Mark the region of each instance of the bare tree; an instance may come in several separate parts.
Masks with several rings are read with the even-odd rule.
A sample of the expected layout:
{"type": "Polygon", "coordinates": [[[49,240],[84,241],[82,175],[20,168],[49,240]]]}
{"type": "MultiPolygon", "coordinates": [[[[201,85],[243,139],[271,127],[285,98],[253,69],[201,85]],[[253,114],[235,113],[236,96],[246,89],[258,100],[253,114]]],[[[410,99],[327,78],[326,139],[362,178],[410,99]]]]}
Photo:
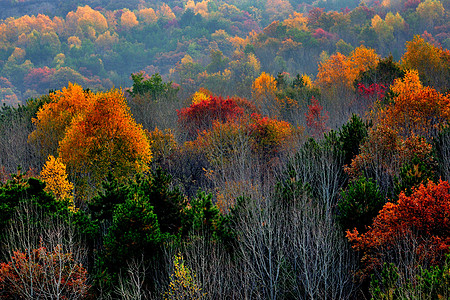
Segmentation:
{"type": "Polygon", "coordinates": [[[85,249],[82,244],[76,237],[73,225],[68,221],[56,216],[50,216],[37,207],[29,203],[20,203],[11,221],[6,237],[3,254],[10,267],[8,272],[3,273],[5,282],[18,296],[24,299],[83,299],[89,287],[87,283],[87,273],[83,266],[87,257],[85,249]]]}

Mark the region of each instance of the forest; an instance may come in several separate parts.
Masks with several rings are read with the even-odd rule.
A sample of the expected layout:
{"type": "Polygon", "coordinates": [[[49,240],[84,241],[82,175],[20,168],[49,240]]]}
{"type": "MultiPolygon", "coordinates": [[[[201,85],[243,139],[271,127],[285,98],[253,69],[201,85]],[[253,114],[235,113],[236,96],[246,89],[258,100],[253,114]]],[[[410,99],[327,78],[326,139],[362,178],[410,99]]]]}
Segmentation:
{"type": "Polygon", "coordinates": [[[170,0],[162,1],[132,0],[8,0],[0,5],[0,248],[0,299],[450,299],[450,0],[319,1],[279,0],[170,0]]]}

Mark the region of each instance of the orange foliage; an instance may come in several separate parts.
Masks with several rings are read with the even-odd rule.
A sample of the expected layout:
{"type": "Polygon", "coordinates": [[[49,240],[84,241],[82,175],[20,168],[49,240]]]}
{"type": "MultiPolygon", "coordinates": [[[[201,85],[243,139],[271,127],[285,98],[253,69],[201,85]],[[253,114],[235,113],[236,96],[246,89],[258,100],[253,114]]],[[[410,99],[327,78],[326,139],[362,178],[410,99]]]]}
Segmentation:
{"type": "Polygon", "coordinates": [[[378,64],[379,58],[375,51],[375,50],[361,46],[354,49],[348,58],[340,53],[332,55],[327,61],[320,63],[317,76],[316,84],[321,88],[325,95],[331,97],[334,95],[341,95],[349,92],[353,92],[354,90],[353,84],[359,73],[368,70],[369,67],[374,67],[378,64]]]}
{"type": "Polygon", "coordinates": [[[450,97],[437,92],[435,89],[428,87],[423,87],[420,81],[417,71],[408,71],[403,79],[397,79],[391,87],[391,90],[399,96],[394,97],[394,102],[381,111],[379,118],[382,123],[389,127],[394,128],[402,135],[407,136],[413,133],[424,136],[430,139],[450,120],[450,97]]]}
{"type": "Polygon", "coordinates": [[[121,23],[122,27],[126,30],[128,30],[138,25],[139,23],[137,19],[135,14],[131,11],[127,10],[123,12],[121,16],[121,23]]]}
{"type": "Polygon", "coordinates": [[[400,242],[405,239],[412,238],[403,242],[409,242],[415,240],[418,244],[414,250],[420,259],[418,263],[425,266],[429,263],[438,263],[442,254],[448,252],[450,245],[450,187],[449,183],[445,181],[441,181],[437,184],[429,181],[427,185],[422,185],[413,191],[412,195],[408,197],[403,192],[400,195],[397,203],[387,203],[374,220],[373,225],[369,227],[367,233],[361,234],[355,229],[352,231],[347,231],[347,237],[353,244],[353,248],[364,253],[362,261],[366,264],[366,272],[378,267],[382,262],[384,255],[395,247],[396,243],[400,242]]]}
{"type": "Polygon", "coordinates": [[[361,176],[365,170],[380,170],[392,176],[398,175],[400,169],[403,164],[411,162],[415,156],[424,162],[431,164],[431,158],[432,146],[426,142],[426,140],[415,135],[413,135],[405,139],[402,138],[394,128],[381,124],[376,127],[370,129],[367,140],[360,146],[360,154],[353,159],[350,166],[346,168],[346,172],[354,178],[361,176]]]}
{"type": "Polygon", "coordinates": [[[406,43],[406,51],[402,57],[401,61],[402,65],[405,69],[416,69],[422,77],[426,80],[425,83],[434,87],[439,90],[446,90],[450,84],[450,52],[425,41],[421,36],[415,35],[413,40],[406,43]]]}
{"type": "Polygon", "coordinates": [[[90,38],[95,37],[97,33],[100,34],[105,32],[108,28],[108,24],[106,18],[99,12],[86,5],[86,6],[77,8],[76,12],[69,12],[66,17],[66,27],[68,34],[72,35],[85,36],[90,38]]]}
{"type": "Polygon", "coordinates": [[[90,179],[90,188],[94,188],[106,176],[109,170],[119,179],[129,176],[133,173],[147,170],[151,157],[150,144],[143,130],[133,119],[122,92],[118,90],[95,94],[91,92],[83,90],[81,86],[69,84],[68,87],[50,94],[51,102],[43,106],[37,113],[37,118],[32,120],[36,127],[29,137],[29,141],[35,144],[44,156],[59,154],[62,161],[67,167],[69,173],[79,185],[87,184],[81,180],[90,179]]]}
{"type": "Polygon", "coordinates": [[[51,102],[45,105],[37,111],[37,116],[31,120],[36,127],[29,137],[29,142],[35,144],[43,157],[44,159],[50,155],[56,156],[59,143],[63,138],[66,130],[76,115],[84,113],[93,103],[95,99],[85,92],[81,86],[75,85],[69,83],[68,87],[50,94],[51,102]]]}
{"type": "Polygon", "coordinates": [[[67,166],[71,174],[81,175],[80,180],[84,180],[89,176],[91,185],[98,186],[110,171],[116,178],[123,179],[137,172],[146,171],[152,158],[150,144],[142,128],[133,119],[121,90],[110,90],[112,91],[97,94],[87,93],[87,97],[93,100],[91,106],[82,113],[75,116],[65,132],[64,137],[60,142],[58,151],[62,160],[67,166]]]}

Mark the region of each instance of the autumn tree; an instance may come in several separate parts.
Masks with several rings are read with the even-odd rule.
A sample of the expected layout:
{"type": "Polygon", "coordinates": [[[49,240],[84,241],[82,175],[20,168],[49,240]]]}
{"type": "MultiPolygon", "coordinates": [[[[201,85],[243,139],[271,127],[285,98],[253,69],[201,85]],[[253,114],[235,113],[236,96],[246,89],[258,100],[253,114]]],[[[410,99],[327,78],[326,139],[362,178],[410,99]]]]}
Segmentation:
{"type": "Polygon", "coordinates": [[[139,23],[136,16],[132,11],[126,10],[122,13],[121,18],[121,23],[122,27],[126,30],[128,30],[139,25],[139,23]]]}
{"type": "Polygon", "coordinates": [[[396,203],[388,202],[374,220],[367,233],[361,234],[356,229],[347,231],[347,237],[353,244],[353,248],[364,253],[362,260],[365,267],[363,271],[366,276],[373,270],[380,267],[384,261],[395,261],[396,252],[401,243],[406,243],[404,247],[411,246],[407,250],[413,252],[408,255],[416,255],[417,263],[421,265],[439,264],[441,256],[449,251],[450,243],[449,230],[450,230],[448,205],[450,200],[449,192],[450,186],[447,181],[441,181],[437,184],[430,181],[425,185],[421,185],[409,196],[401,193],[396,203]]]}
{"type": "Polygon", "coordinates": [[[61,159],[50,156],[49,157],[42,170],[40,174],[40,178],[47,184],[44,190],[54,195],[56,199],[70,200],[72,208],[74,206],[73,201],[73,184],[69,182],[67,178],[66,167],[61,161],[61,159]]]}
{"type": "MultiPolygon", "coordinates": [[[[416,35],[413,40],[406,43],[406,51],[402,57],[401,62],[402,66],[406,69],[413,69],[417,70],[424,85],[430,85],[439,91],[444,92],[447,90],[450,83],[449,79],[450,77],[450,55],[449,51],[436,46],[424,40],[423,37],[416,35]]],[[[439,1],[431,1],[435,3],[439,1]]]]}
{"type": "Polygon", "coordinates": [[[311,105],[308,105],[308,111],[305,115],[306,121],[307,126],[310,131],[312,136],[316,138],[320,138],[327,130],[328,113],[325,113],[322,115],[323,106],[320,105],[318,101],[313,96],[311,100],[311,105]]]}
{"type": "Polygon", "coordinates": [[[64,138],[65,132],[75,116],[80,113],[84,113],[92,103],[93,99],[89,95],[81,86],[77,85],[69,84],[67,88],[49,94],[51,101],[39,109],[36,116],[32,120],[36,128],[29,136],[29,142],[35,145],[43,158],[45,159],[50,155],[57,156],[57,152],[60,141],[64,138]]]}
{"type": "Polygon", "coordinates": [[[255,79],[252,85],[252,97],[254,101],[264,114],[272,117],[280,114],[280,109],[277,104],[276,96],[277,90],[277,84],[275,78],[269,74],[263,72],[259,77],[255,79]]]}
{"type": "Polygon", "coordinates": [[[30,141],[40,146],[41,152],[54,155],[58,154],[62,162],[66,165],[71,178],[78,185],[82,185],[86,190],[87,194],[97,187],[110,170],[117,178],[125,178],[134,172],[146,170],[151,159],[151,154],[149,142],[142,129],[132,118],[124,96],[120,90],[112,90],[108,92],[96,93],[82,90],[81,86],[69,84],[68,88],[50,94],[52,102],[46,105],[39,111],[35,120],[36,129],[30,136],[30,141]]]}
{"type": "Polygon", "coordinates": [[[215,120],[218,121],[224,122],[228,120],[242,117],[256,111],[256,108],[249,102],[247,100],[236,97],[224,99],[225,98],[214,96],[210,96],[210,98],[194,104],[186,108],[184,108],[178,111],[178,123],[192,139],[204,130],[210,128],[215,120]]]}
{"type": "Polygon", "coordinates": [[[72,11],[67,14],[66,19],[66,30],[69,35],[75,35],[84,38],[94,39],[100,34],[104,33],[108,28],[108,24],[106,18],[99,12],[86,5],[85,7],[79,6],[75,12],[72,11]]]}
{"type": "Polygon", "coordinates": [[[354,92],[353,83],[359,74],[359,73],[367,70],[371,67],[375,67],[378,63],[378,56],[374,50],[361,46],[357,48],[347,57],[339,53],[333,55],[325,62],[319,64],[319,67],[316,82],[321,89],[324,95],[330,99],[343,99],[348,98],[354,92]]]}
{"type": "Polygon", "coordinates": [[[403,79],[396,79],[390,89],[396,95],[393,103],[381,110],[379,118],[380,122],[398,131],[400,135],[407,136],[413,134],[424,136],[430,141],[437,133],[448,121],[450,117],[450,98],[446,95],[440,93],[433,88],[424,86],[419,79],[419,75],[417,71],[407,71],[403,79]]]}
{"type": "Polygon", "coordinates": [[[85,113],[74,118],[59,145],[59,154],[62,160],[67,166],[72,176],[76,175],[76,182],[83,182],[92,188],[98,186],[109,170],[118,178],[125,178],[136,172],[147,170],[151,157],[150,144],[141,127],[134,121],[121,91],[113,90],[108,92],[92,95],[95,100],[92,106],[85,113]]]}

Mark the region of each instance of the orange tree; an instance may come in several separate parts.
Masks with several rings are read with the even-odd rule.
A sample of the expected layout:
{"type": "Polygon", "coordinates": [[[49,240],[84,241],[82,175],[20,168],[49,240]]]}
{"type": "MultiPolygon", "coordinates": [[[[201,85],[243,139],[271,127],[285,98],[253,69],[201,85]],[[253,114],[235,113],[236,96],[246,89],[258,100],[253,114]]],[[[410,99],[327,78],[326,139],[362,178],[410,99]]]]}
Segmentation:
{"type": "Polygon", "coordinates": [[[69,87],[51,94],[52,102],[42,107],[34,121],[36,129],[30,136],[30,141],[40,146],[43,153],[58,151],[59,157],[66,166],[70,177],[80,189],[81,194],[88,196],[96,189],[109,171],[118,179],[126,178],[134,173],[147,170],[152,157],[150,143],[143,130],[133,119],[121,90],[112,90],[107,92],[95,93],[83,90],[81,86],[69,84],[69,87]],[[47,134],[51,138],[46,138],[47,134]]]}
{"type": "Polygon", "coordinates": [[[430,87],[423,86],[419,79],[419,75],[417,71],[407,71],[403,79],[396,79],[391,87],[391,90],[395,96],[392,103],[382,109],[379,118],[381,122],[390,127],[397,129],[402,136],[407,136],[413,133],[426,137],[429,139],[435,136],[436,132],[449,122],[450,116],[450,97],[440,93],[430,87]]]}
{"type": "Polygon", "coordinates": [[[402,57],[401,61],[402,65],[405,69],[414,69],[418,70],[422,80],[425,84],[433,86],[437,90],[443,91],[447,90],[450,83],[450,53],[448,49],[445,50],[426,41],[421,36],[415,35],[413,40],[406,43],[406,51],[402,57]]]}
{"type": "Polygon", "coordinates": [[[375,269],[380,267],[384,261],[394,258],[399,245],[410,247],[418,259],[418,264],[423,265],[436,264],[440,262],[442,255],[448,252],[450,245],[450,186],[448,182],[442,180],[437,184],[430,181],[425,185],[421,185],[409,196],[401,193],[397,203],[387,202],[366,233],[360,234],[356,228],[351,231],[347,229],[347,237],[355,249],[363,252],[362,261],[366,265],[362,275],[366,275],[375,269]]]}
{"type": "Polygon", "coordinates": [[[367,70],[371,67],[375,67],[378,64],[379,58],[375,51],[375,50],[361,46],[353,51],[348,57],[340,53],[334,54],[326,61],[319,64],[317,78],[315,83],[320,87],[324,96],[329,99],[346,99],[353,93],[354,89],[353,84],[359,73],[367,70]]]}

